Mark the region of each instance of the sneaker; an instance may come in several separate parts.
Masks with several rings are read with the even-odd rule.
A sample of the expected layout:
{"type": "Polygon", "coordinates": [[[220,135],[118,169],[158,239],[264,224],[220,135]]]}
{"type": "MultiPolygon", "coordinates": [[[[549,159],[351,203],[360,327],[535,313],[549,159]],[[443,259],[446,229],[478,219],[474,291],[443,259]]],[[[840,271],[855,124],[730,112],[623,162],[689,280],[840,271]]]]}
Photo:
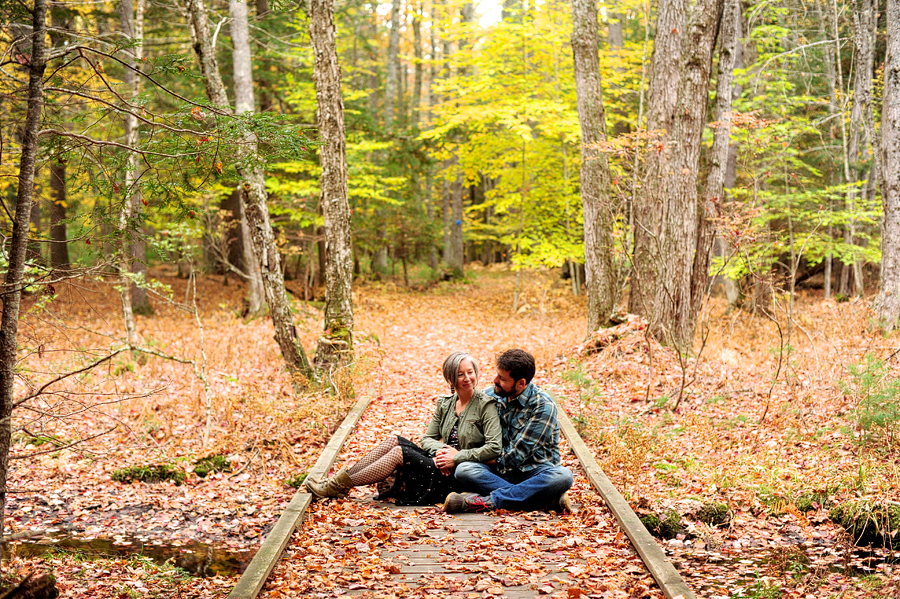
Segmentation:
{"type": "Polygon", "coordinates": [[[449,514],[453,513],[470,512],[474,512],[478,513],[488,510],[493,510],[493,506],[488,498],[477,495],[452,492],[446,498],[442,508],[444,512],[449,514]]]}
{"type": "Polygon", "coordinates": [[[576,513],[567,492],[564,492],[556,501],[551,504],[551,510],[556,511],[561,514],[566,513],[576,513]]]}

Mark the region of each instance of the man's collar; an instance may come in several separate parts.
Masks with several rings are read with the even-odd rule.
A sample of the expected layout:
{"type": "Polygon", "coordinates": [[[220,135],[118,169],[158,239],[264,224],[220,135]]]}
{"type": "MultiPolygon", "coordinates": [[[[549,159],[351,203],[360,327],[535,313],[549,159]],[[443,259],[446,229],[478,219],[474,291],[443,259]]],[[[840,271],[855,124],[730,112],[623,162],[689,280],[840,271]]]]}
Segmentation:
{"type": "Polygon", "coordinates": [[[516,401],[523,407],[529,404],[532,400],[536,393],[537,387],[531,381],[520,394],[514,397],[507,398],[503,398],[503,403],[507,405],[511,402],[516,401]]]}

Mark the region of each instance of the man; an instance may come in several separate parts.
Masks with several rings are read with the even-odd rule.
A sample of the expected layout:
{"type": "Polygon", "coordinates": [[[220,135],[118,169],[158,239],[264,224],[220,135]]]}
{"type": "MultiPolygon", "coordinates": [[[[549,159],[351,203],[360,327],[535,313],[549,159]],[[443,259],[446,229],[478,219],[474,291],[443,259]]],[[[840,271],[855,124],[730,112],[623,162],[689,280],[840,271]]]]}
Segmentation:
{"type": "MultiPolygon", "coordinates": [[[[485,390],[486,394],[496,399],[501,423],[503,446],[501,455],[490,463],[466,462],[456,465],[455,478],[462,486],[476,490],[478,495],[450,493],[443,506],[444,511],[450,513],[499,509],[522,510],[551,509],[559,512],[572,511],[567,492],[574,482],[571,470],[560,465],[559,440],[559,428],[556,406],[550,397],[531,381],[535,373],[535,362],[533,356],[522,349],[510,349],[501,354],[497,361],[497,372],[492,388],[485,390]]],[[[439,468],[452,466],[452,453],[441,449],[434,460],[439,468]]]]}

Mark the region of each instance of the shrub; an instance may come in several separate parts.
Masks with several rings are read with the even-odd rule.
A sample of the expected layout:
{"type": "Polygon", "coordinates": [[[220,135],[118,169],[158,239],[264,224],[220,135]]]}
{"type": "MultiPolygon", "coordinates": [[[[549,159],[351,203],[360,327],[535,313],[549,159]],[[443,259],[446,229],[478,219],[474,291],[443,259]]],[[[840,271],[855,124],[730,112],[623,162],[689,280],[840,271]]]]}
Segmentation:
{"type": "Polygon", "coordinates": [[[889,369],[885,362],[867,354],[864,363],[849,366],[850,380],[841,384],[842,390],[857,402],[852,415],[857,435],[857,442],[861,444],[878,443],[893,445],[900,427],[900,381],[889,376],[889,369]]]}
{"type": "Polygon", "coordinates": [[[150,464],[152,465],[133,466],[116,470],[112,475],[112,480],[124,483],[131,483],[136,481],[145,482],[160,482],[170,480],[179,485],[183,483],[186,478],[186,473],[181,469],[171,465],[165,464],[150,464]]]}
{"type": "Polygon", "coordinates": [[[726,524],[730,521],[731,515],[728,505],[724,503],[714,503],[710,502],[705,504],[697,511],[695,515],[698,520],[711,526],[716,526],[726,524]]]}

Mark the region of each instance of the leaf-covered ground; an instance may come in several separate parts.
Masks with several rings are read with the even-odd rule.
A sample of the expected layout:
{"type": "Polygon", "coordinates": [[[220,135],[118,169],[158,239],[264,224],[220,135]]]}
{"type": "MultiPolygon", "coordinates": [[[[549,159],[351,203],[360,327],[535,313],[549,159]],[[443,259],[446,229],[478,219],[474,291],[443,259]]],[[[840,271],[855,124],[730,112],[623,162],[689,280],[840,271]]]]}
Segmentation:
{"type": "MultiPolygon", "coordinates": [[[[196,294],[203,334],[189,311],[194,296],[186,281],[160,277],[173,286],[175,302],[154,301],[155,315],[137,318],[142,344],[152,351],[193,360],[209,382],[209,394],[191,365],[153,356],[120,354],[95,369],[50,385],[50,394],[17,409],[16,423],[27,430],[14,439],[7,527],[14,533],[44,529],[80,539],[107,538],[123,546],[158,543],[187,555],[201,552],[197,542],[240,555],[254,550],[295,492],[284,481],[309,469],[353,401],[353,390],[383,398],[346,449],[347,462],[387,431],[402,430],[415,437],[425,426],[432,396],[444,391],[438,368],[445,354],[459,347],[475,354],[489,377],[495,352],[510,345],[528,348],[539,360],[538,382],[555,388],[614,483],[643,515],[675,508],[684,514],[677,537],[660,542],[700,597],[897,597],[899,573],[880,550],[873,560],[853,548],[828,518],[827,508],[850,498],[898,501],[896,447],[860,444],[853,425],[860,394],[840,384],[856,380],[849,369],[871,353],[897,371],[896,341],[868,333],[866,304],[798,298],[791,321],[779,303],[772,318],[743,312],[728,313],[713,300],[693,356],[680,359],[677,353],[648,341],[638,320],[585,341],[584,304],[550,273],[524,274],[518,313],[512,314],[515,273],[473,269],[470,282],[410,292],[390,284],[360,285],[355,292],[360,363],[339,373],[329,391],[292,392],[266,318],[240,319],[241,289],[216,277],[200,278],[196,294]],[[163,462],[186,470],[185,484],[113,482],[115,469],[163,462]],[[707,526],[688,514],[699,504],[711,501],[726,503],[732,516],[727,524],[707,526]],[[200,478],[190,472],[199,457],[225,454],[232,470],[200,478]],[[402,420],[384,415],[399,406],[408,407],[402,420]],[[208,402],[210,407],[209,442],[204,446],[208,402]]],[[[22,324],[19,396],[53,379],[58,373],[84,367],[118,345],[123,334],[118,302],[112,284],[82,282],[58,287],[59,298],[30,312],[22,324]]],[[[48,557],[24,557],[21,552],[4,566],[7,577],[35,568],[52,568],[66,597],[224,597],[237,580],[233,575],[197,577],[135,557],[96,560],[82,554],[56,553],[48,557]]],[[[306,347],[313,347],[322,314],[312,304],[296,303],[298,329],[306,347]]],[[[366,511],[364,502],[314,505],[309,527],[322,526],[336,504],[366,511]]],[[[645,591],[620,580],[583,587],[597,595],[645,591]]],[[[584,480],[579,480],[575,499],[594,512],[584,480]]],[[[578,537],[579,520],[566,520],[574,538],[578,537]]],[[[295,543],[292,560],[303,552],[295,543]]]]}

